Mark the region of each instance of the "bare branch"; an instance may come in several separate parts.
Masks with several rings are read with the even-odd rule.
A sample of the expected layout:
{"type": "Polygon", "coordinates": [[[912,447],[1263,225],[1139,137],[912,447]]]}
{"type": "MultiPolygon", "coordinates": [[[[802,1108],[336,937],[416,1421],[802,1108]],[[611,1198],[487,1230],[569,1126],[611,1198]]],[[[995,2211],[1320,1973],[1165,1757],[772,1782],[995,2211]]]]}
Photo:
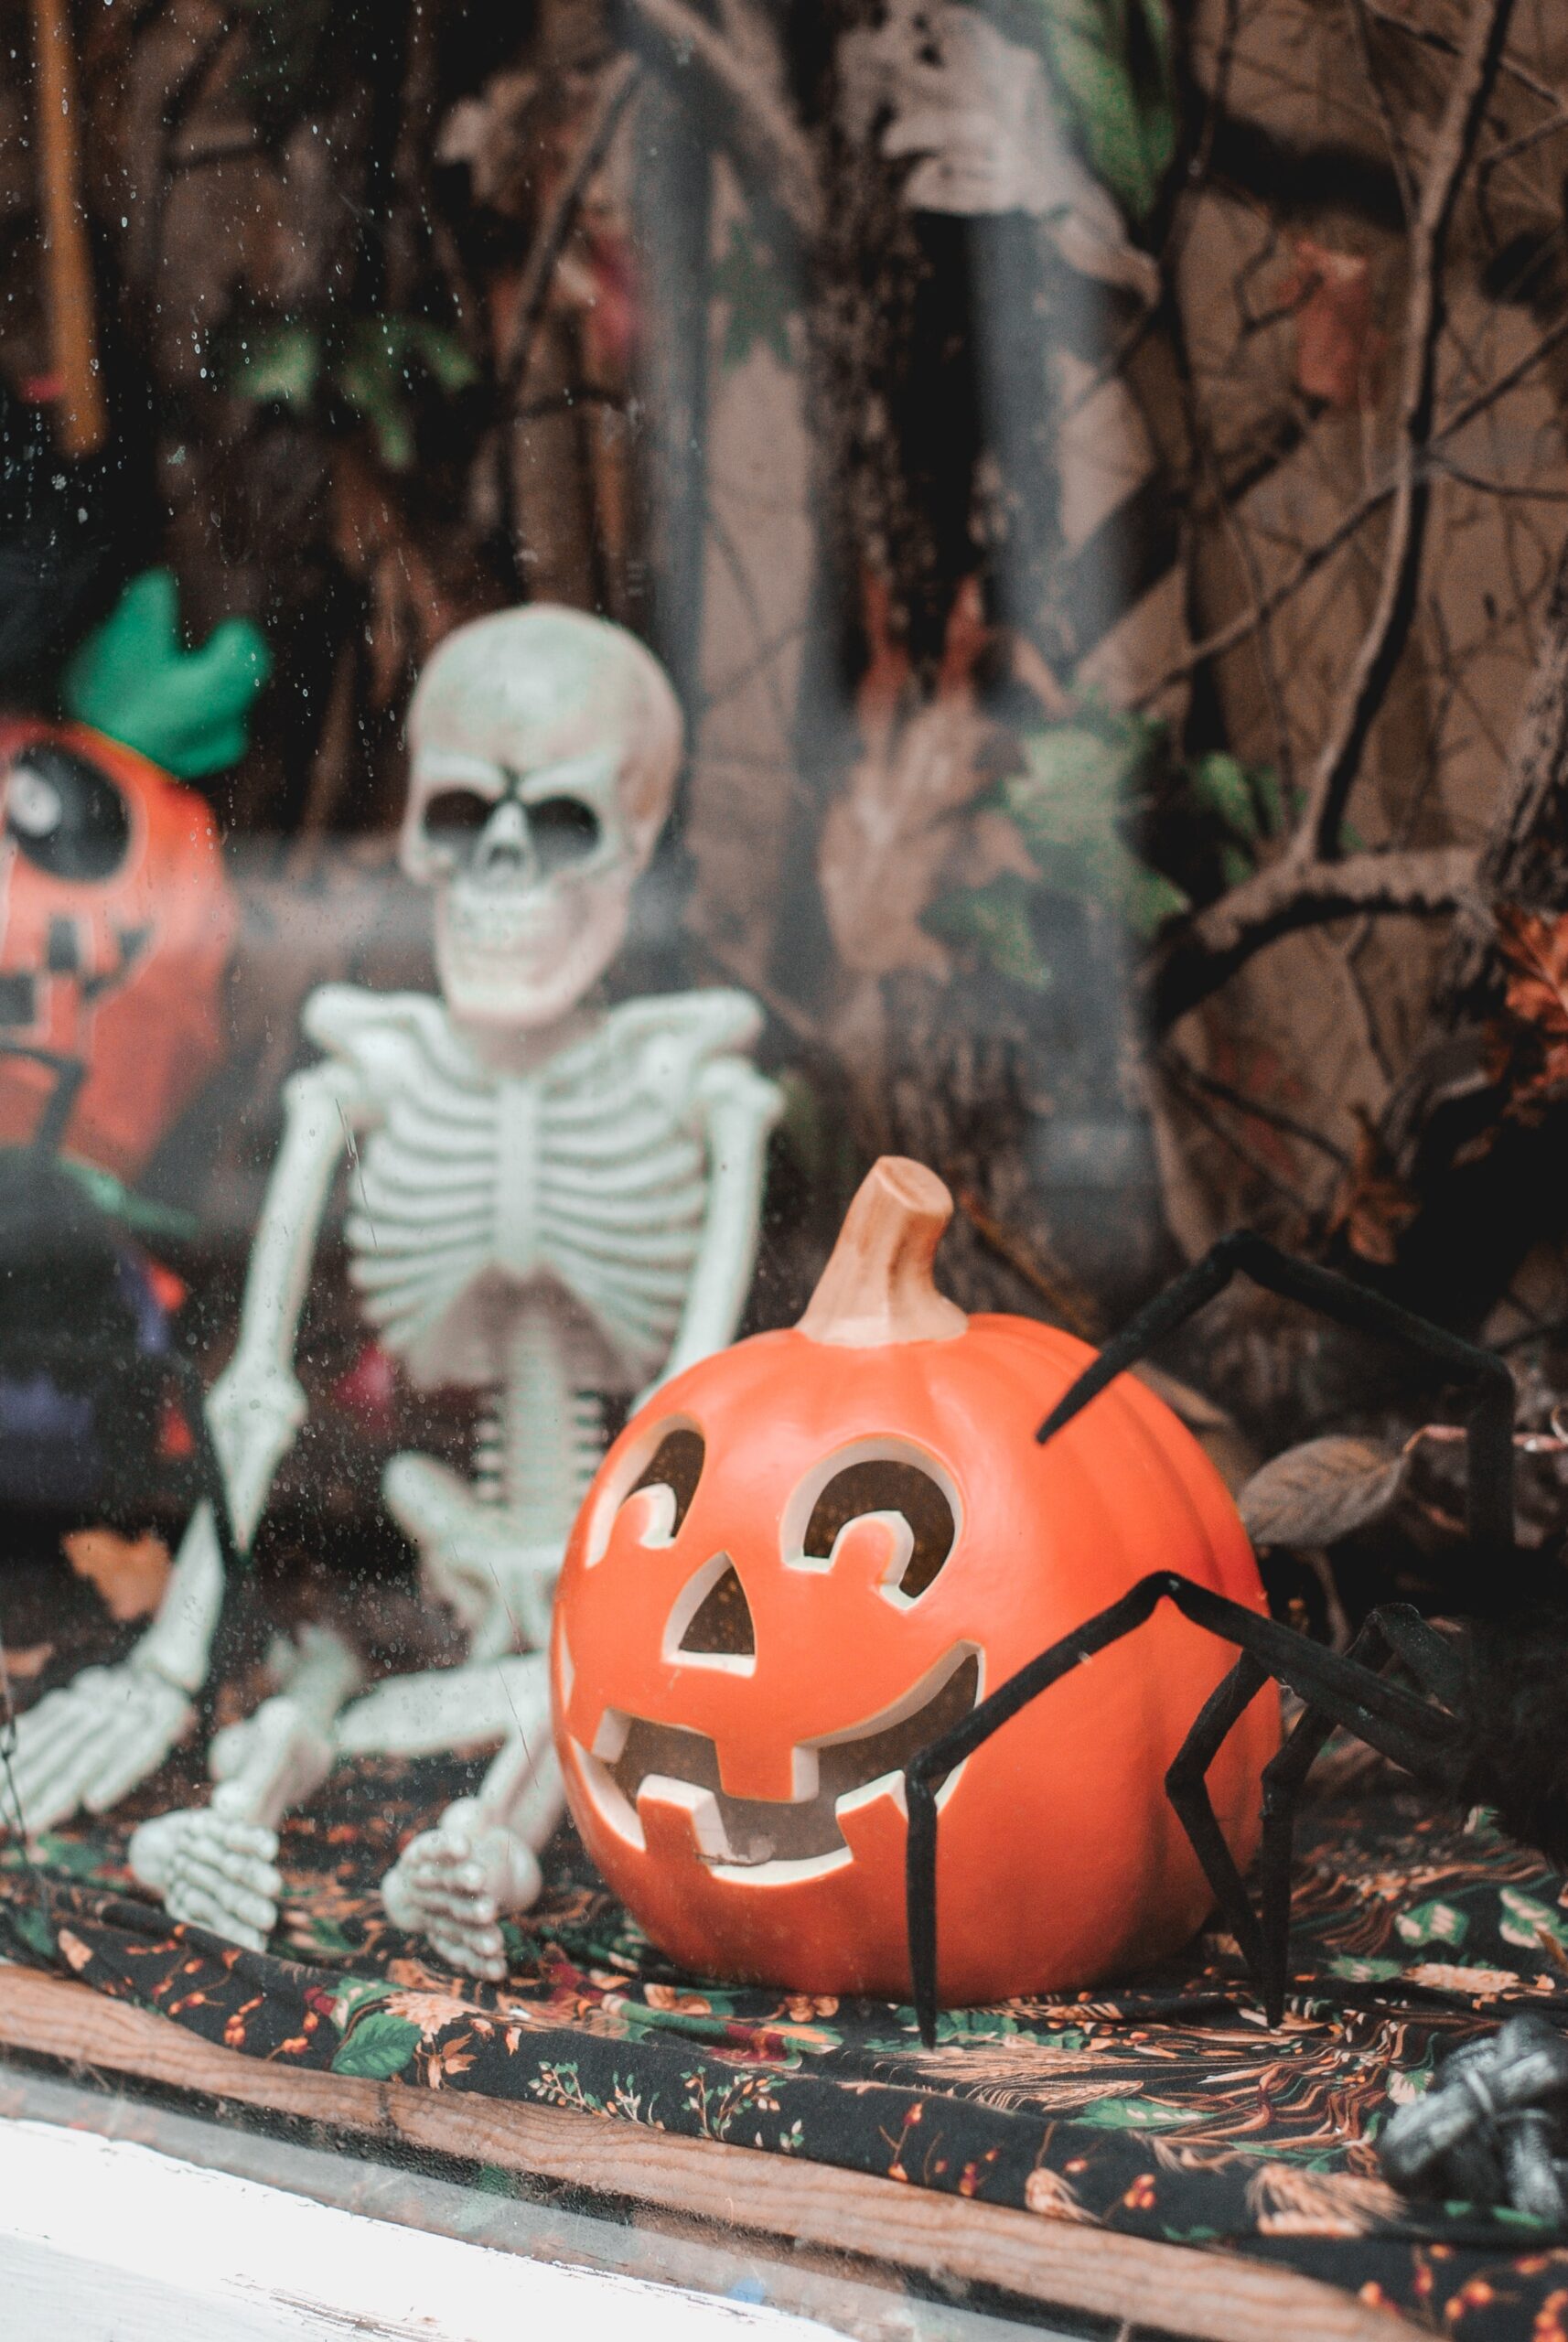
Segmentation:
{"type": "Polygon", "coordinates": [[[1477,853],[1471,848],[1452,847],[1420,851],[1360,853],[1339,860],[1299,864],[1285,856],[1231,890],[1188,922],[1164,953],[1155,956],[1147,980],[1155,1030],[1162,1031],[1223,984],[1259,950],[1284,934],[1364,912],[1429,916],[1449,912],[1468,899],[1476,886],[1477,853]]]}
{"type": "Polygon", "coordinates": [[[630,0],[632,16],[651,38],[664,66],[683,72],[694,68],[718,98],[732,124],[739,156],[807,244],[815,240],[821,224],[822,201],[816,164],[810,140],[781,99],[757,70],[755,58],[742,52],[683,0],[630,0]]]}
{"type": "Polygon", "coordinates": [[[505,381],[516,386],[524,379],[534,339],[547,304],[555,270],[586,188],[601,163],[623,113],[639,81],[641,70],[636,59],[622,56],[607,71],[574,156],[536,231],[521,284],[501,364],[505,381]]]}
{"type": "Polygon", "coordinates": [[[1404,648],[1416,607],[1431,493],[1429,470],[1422,459],[1433,422],[1437,349],[1444,316],[1442,273],[1449,223],[1497,71],[1514,0],[1483,0],[1473,10],[1423,182],[1411,234],[1411,285],[1406,316],[1393,503],[1380,597],[1336,719],[1315,769],[1293,859],[1330,858],[1338,854],[1344,810],[1369,734],[1404,648]]]}
{"type": "MultiPolygon", "coordinates": [[[[1305,548],[1291,569],[1262,595],[1258,603],[1191,647],[1135,693],[1131,704],[1140,709],[1149,705],[1199,668],[1247,640],[1256,626],[1294,597],[1393,495],[1397,481],[1391,477],[1366,492],[1319,541],[1305,548]]],[[[1507,395],[1568,337],[1568,310],[1494,381],[1465,401],[1432,435],[1428,449],[1436,450],[1507,395]]]]}

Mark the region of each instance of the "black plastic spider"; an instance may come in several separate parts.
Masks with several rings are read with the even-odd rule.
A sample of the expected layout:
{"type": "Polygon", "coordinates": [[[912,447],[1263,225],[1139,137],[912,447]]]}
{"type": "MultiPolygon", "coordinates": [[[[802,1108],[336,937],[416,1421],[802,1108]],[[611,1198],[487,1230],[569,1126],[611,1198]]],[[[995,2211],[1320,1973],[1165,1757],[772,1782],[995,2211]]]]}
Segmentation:
{"type": "Polygon", "coordinates": [[[0,1147],[0,1500],[75,1511],[82,1501],[139,1504],[149,1493],[172,1503],[209,1501],[226,1570],[238,1566],[223,1481],[206,1421],[202,1382],[194,1361],[178,1345],[151,1288],[144,1255],[92,1178],[61,1153],[61,1144],[84,1069],[78,1061],[44,1049],[0,1042],[0,1056],[25,1057],[48,1069],[55,1085],[27,1144],[0,1147]]]}
{"type": "Polygon", "coordinates": [[[1241,1654],[1203,1708],[1165,1775],[1166,1790],[1274,2025],[1283,2016],[1287,1969],[1294,1812],[1309,1767],[1333,1728],[1342,1726],[1448,1803],[1494,1808],[1502,1829],[1561,1865],[1568,1862],[1568,1592],[1559,1570],[1518,1550],[1513,1531],[1513,1380],[1503,1360],[1331,1272],[1287,1256],[1249,1231],[1230,1236],[1156,1297],[1102,1350],[1051,1412],[1036,1436],[1056,1438],[1114,1379],[1215,1297],[1239,1273],[1351,1328],[1405,1345],[1477,1388],[1467,1428],[1467,1528],[1475,1596],[1458,1633],[1440,1632],[1405,1604],[1375,1609],[1343,1655],[1172,1572],[1156,1571],[1015,1674],[908,1765],[907,1920],[917,2015],[924,2043],[934,2047],[937,2002],[937,1793],[952,1770],[1072,1668],[1143,1626],[1163,1600],[1241,1654]],[[1306,1706],[1264,1773],[1259,1913],[1255,1912],[1208,1799],[1206,1773],[1230,1731],[1271,1678],[1298,1694],[1306,1706]],[[1414,1682],[1412,1690],[1381,1671],[1397,1665],[1414,1682]]]}

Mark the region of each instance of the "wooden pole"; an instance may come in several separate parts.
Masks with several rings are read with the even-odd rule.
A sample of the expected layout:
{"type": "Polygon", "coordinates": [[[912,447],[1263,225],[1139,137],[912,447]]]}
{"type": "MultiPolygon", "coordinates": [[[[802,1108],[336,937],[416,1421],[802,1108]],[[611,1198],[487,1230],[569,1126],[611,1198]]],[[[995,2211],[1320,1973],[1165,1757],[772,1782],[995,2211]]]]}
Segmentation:
{"type": "Polygon", "coordinates": [[[40,201],[46,266],[46,305],[49,322],[51,366],[59,382],[58,429],[62,454],[74,458],[96,453],[107,437],[108,419],[97,359],[91,260],[81,190],[80,105],[66,0],[33,0],[36,112],[41,173],[40,201]]]}

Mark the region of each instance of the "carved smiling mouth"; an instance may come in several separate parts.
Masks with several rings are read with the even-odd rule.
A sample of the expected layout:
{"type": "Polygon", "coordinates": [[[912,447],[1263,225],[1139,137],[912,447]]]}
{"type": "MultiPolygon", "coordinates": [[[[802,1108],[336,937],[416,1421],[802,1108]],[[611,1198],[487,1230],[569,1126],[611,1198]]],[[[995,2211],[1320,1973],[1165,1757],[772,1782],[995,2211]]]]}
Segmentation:
{"type": "Polygon", "coordinates": [[[716,1868],[753,1869],[765,1864],[831,1866],[850,1855],[838,1819],[841,1809],[887,1790],[917,1753],[967,1716],[976,1703],[980,1681],[980,1658],[970,1649],[950,1653],[923,1686],[847,1736],[794,1749],[797,1796],[789,1801],[736,1798],[722,1789],[714,1745],[705,1735],[607,1710],[593,1753],[577,1745],[582,1766],[602,1810],[621,1836],[644,1843],[636,1801],[645,1787],[688,1808],[703,1858],[716,1868]]]}

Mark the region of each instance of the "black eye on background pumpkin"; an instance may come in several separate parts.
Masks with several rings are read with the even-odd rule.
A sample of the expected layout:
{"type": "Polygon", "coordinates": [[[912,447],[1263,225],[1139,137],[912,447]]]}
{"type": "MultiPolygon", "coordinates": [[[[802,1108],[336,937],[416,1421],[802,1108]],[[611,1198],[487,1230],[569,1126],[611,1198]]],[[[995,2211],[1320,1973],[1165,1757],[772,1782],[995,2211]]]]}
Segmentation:
{"type": "Polygon", "coordinates": [[[118,871],[128,851],[131,828],[129,809],[120,789],[103,769],[76,752],[48,741],[31,744],[16,757],[5,774],[4,815],[5,832],[24,858],[51,877],[72,882],[102,882],[118,871]]]}
{"type": "Polygon", "coordinates": [[[671,1537],[679,1531],[686,1518],[701,1476],[706,1452],[701,1434],[688,1427],[681,1427],[665,1434],[650,1462],[628,1493],[628,1498],[647,1488],[669,1487],[674,1499],[674,1514],[670,1531],[671,1537]]]}
{"type": "Polygon", "coordinates": [[[600,825],[596,811],[582,800],[560,795],[526,807],[531,839],[542,871],[548,874],[585,859],[599,842],[600,825]]]}
{"type": "Polygon", "coordinates": [[[880,1512],[900,1513],[910,1528],[914,1546],[897,1590],[911,1600],[927,1591],[949,1558],[956,1539],[957,1526],[950,1503],[936,1479],[911,1463],[898,1458],[871,1458],[848,1465],[831,1478],[815,1502],[803,1541],[803,1552],[817,1559],[829,1556],[841,1531],[852,1520],[880,1512]]]}

